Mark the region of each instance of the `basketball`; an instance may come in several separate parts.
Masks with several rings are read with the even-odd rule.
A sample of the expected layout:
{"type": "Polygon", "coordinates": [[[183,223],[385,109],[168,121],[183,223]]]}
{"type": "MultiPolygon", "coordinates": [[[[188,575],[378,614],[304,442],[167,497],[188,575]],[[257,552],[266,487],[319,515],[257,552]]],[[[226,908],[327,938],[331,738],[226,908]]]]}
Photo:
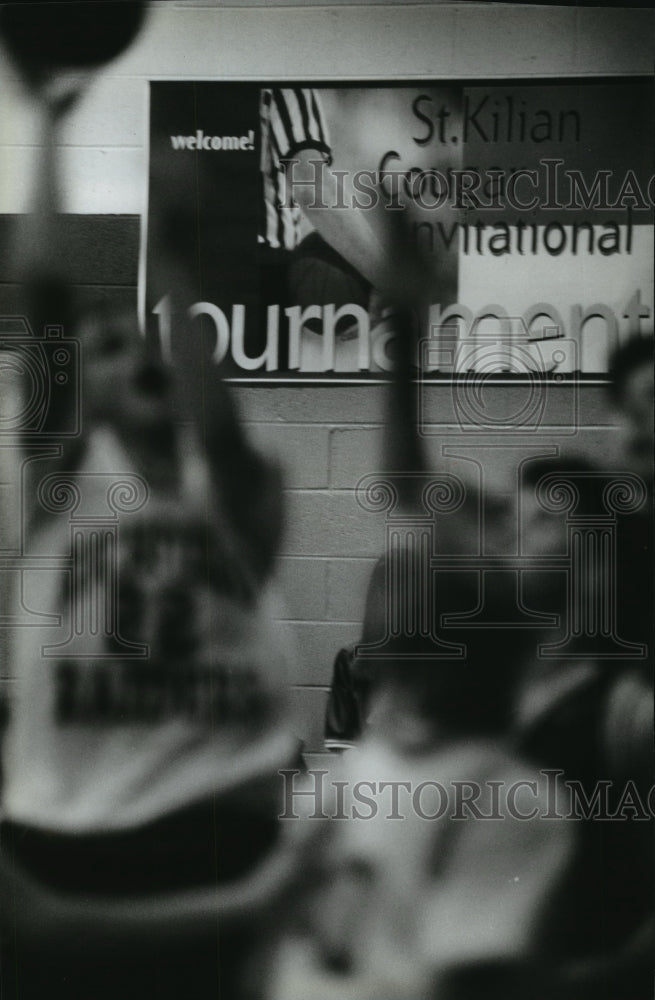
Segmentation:
{"type": "Polygon", "coordinates": [[[145,2],[75,2],[65,3],[6,4],[0,8],[0,32],[7,48],[29,82],[34,85],[58,70],[87,69],[97,67],[119,55],[134,40],[142,25],[147,7],[145,2]]]}

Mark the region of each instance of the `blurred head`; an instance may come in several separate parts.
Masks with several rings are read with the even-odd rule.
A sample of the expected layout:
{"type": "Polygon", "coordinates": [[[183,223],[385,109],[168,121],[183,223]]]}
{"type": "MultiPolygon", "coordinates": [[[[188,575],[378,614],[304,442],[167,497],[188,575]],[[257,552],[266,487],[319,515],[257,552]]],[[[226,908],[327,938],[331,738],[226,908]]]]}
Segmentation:
{"type": "Polygon", "coordinates": [[[525,465],[522,474],[519,493],[519,529],[522,554],[537,556],[563,554],[566,550],[567,539],[566,522],[566,512],[556,513],[544,509],[538,498],[539,484],[548,476],[565,485],[569,484],[579,497],[575,508],[576,514],[595,513],[599,511],[599,492],[595,475],[598,469],[583,456],[570,455],[536,460],[525,465]]]}
{"type": "Polygon", "coordinates": [[[87,420],[108,424],[129,433],[167,422],[172,414],[172,392],[170,378],[162,363],[147,347],[139,332],[136,316],[130,309],[103,304],[84,314],[76,325],[82,348],[82,399],[83,411],[87,420]]]}
{"type": "MultiPolygon", "coordinates": [[[[432,594],[434,599],[430,610],[430,631],[444,643],[452,644],[452,657],[444,647],[438,648],[425,628],[412,628],[420,618],[419,606],[425,594],[425,576],[418,576],[432,571],[415,561],[407,574],[398,574],[387,556],[375,567],[374,595],[369,592],[362,642],[383,648],[371,649],[367,658],[382,690],[392,692],[391,703],[395,708],[399,725],[405,725],[412,714],[421,721],[420,729],[436,738],[503,732],[512,713],[514,686],[526,658],[535,647],[537,639],[532,629],[459,624],[445,626],[442,620],[444,614],[473,612],[480,603],[480,581],[478,572],[459,570],[437,573],[432,594]],[[458,652],[457,646],[464,646],[463,654],[458,652]]],[[[516,577],[511,571],[499,575],[492,590],[485,595],[485,611],[488,622],[511,621],[516,601],[516,577]]]]}
{"type": "Polygon", "coordinates": [[[625,459],[627,471],[632,471],[649,481],[653,476],[653,417],[654,401],[653,346],[652,340],[641,337],[634,337],[616,350],[610,360],[610,396],[615,408],[620,435],[621,459],[625,459]]]}
{"type": "Polygon", "coordinates": [[[234,564],[230,575],[259,582],[270,574],[280,540],[283,520],[282,479],[279,470],[252,448],[238,417],[233,399],[213,364],[203,367],[195,398],[188,400],[187,412],[195,423],[185,437],[178,418],[175,375],[141,337],[134,312],[105,304],[82,316],[77,329],[82,345],[82,400],[85,425],[104,424],[115,430],[125,447],[138,457],[139,468],[149,481],[171,486],[186,481],[187,505],[195,503],[209,514],[213,528],[220,537],[219,548],[226,561],[234,564]],[[186,471],[195,469],[199,473],[197,488],[187,482],[186,471]],[[203,500],[203,490],[209,485],[208,503],[203,500]]]}

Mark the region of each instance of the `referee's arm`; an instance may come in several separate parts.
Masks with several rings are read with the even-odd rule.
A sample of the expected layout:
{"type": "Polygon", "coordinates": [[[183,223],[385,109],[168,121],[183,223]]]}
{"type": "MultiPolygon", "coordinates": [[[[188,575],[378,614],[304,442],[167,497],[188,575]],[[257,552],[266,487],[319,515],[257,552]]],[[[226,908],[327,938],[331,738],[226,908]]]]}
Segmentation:
{"type": "Polygon", "coordinates": [[[332,168],[332,148],[318,95],[311,89],[274,89],[272,93],[273,107],[272,121],[273,135],[281,163],[285,165],[288,198],[300,207],[309,221],[324,239],[368,280],[373,287],[394,299],[397,289],[408,289],[408,275],[404,273],[408,258],[400,252],[390,253],[395,241],[390,237],[384,209],[374,207],[366,211],[354,206],[354,195],[350,176],[332,168]]]}

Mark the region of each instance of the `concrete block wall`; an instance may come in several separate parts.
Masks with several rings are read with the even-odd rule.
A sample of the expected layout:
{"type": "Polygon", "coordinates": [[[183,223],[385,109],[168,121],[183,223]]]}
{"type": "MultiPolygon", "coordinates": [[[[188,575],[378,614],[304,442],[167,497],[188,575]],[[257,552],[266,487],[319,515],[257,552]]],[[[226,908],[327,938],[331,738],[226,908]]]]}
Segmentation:
{"type": "MultiPolygon", "coordinates": [[[[233,0],[229,3],[155,3],[143,35],[91,85],[67,124],[60,148],[64,211],[70,214],[62,251],[85,297],[101,289],[118,300],[135,296],[140,219],[147,203],[147,81],[153,79],[238,79],[359,80],[652,74],[654,13],[647,9],[613,9],[507,4],[332,0],[328,2],[233,0]]],[[[284,614],[299,653],[290,677],[298,731],[309,754],[322,751],[323,715],[332,662],[338,647],[359,637],[367,578],[384,542],[384,517],[361,510],[353,492],[361,476],[384,469],[381,447],[386,394],[383,386],[239,386],[236,395],[246,424],[261,447],[279,457],[286,470],[288,523],[278,575],[286,606],[284,614]]],[[[0,84],[4,98],[0,134],[3,182],[0,186],[0,248],[9,245],[12,216],[27,209],[38,157],[36,115],[7,59],[0,59],[0,84]]],[[[561,387],[550,395],[538,444],[556,444],[606,458],[615,436],[601,385],[580,388],[576,436],[559,437],[571,414],[571,387],[561,387]]],[[[426,440],[432,466],[442,469],[441,442],[458,440],[445,387],[436,385],[426,395],[426,440]]],[[[11,314],[19,301],[11,259],[3,252],[0,268],[0,311],[11,314]]],[[[507,456],[501,446],[485,470],[499,489],[509,490],[507,456]]],[[[515,387],[499,386],[494,389],[510,417],[515,411],[515,387]]]]}
{"type": "MultiPolygon", "coordinates": [[[[298,658],[290,677],[300,733],[309,751],[322,750],[322,723],[334,656],[341,645],[359,640],[368,579],[376,559],[385,549],[385,515],[362,510],[355,496],[356,485],[364,475],[388,472],[383,456],[386,386],[238,387],[236,395],[253,439],[277,454],[286,471],[288,523],[278,573],[288,627],[294,639],[298,658]]],[[[563,453],[584,454],[592,460],[621,463],[613,420],[603,385],[549,387],[544,421],[538,432],[522,438],[521,457],[556,446],[563,453]],[[577,427],[568,422],[574,408],[573,395],[577,395],[577,427]]],[[[451,412],[449,385],[434,386],[427,389],[425,439],[429,470],[450,471],[467,479],[467,463],[442,457],[442,446],[474,448],[484,467],[485,483],[493,490],[511,494],[516,474],[515,449],[506,447],[504,434],[465,431],[440,419],[440,414],[451,412]]],[[[510,420],[527,387],[493,386],[510,420]]],[[[512,444],[521,443],[521,437],[511,434],[512,444]]]]}

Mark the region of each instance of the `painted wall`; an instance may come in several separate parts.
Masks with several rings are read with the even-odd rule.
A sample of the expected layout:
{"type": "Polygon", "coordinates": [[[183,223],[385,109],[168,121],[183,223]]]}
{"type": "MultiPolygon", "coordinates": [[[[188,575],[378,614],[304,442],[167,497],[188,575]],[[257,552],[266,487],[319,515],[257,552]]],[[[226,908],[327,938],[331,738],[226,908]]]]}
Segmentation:
{"type": "MultiPolygon", "coordinates": [[[[145,31],[134,47],[93,82],[66,127],[61,150],[64,211],[71,214],[62,252],[71,263],[77,284],[91,294],[101,287],[119,298],[136,294],[139,218],[145,206],[147,166],[147,80],[168,78],[299,79],[470,78],[652,74],[654,12],[644,9],[633,10],[461,3],[294,4],[282,5],[242,2],[227,6],[187,3],[154,4],[145,31]]],[[[291,681],[298,714],[298,730],[309,751],[320,750],[325,699],[333,658],[340,645],[358,638],[367,576],[384,543],[384,517],[360,510],[353,489],[363,475],[380,470],[384,386],[241,387],[237,392],[243,415],[256,441],[279,456],[287,471],[288,526],[279,573],[299,656],[291,681]]],[[[26,210],[38,153],[34,111],[4,58],[0,70],[3,109],[0,119],[0,247],[8,240],[12,215],[26,210]]],[[[560,437],[559,431],[570,424],[572,388],[563,386],[550,395],[538,445],[560,444],[607,458],[613,447],[612,419],[600,385],[581,389],[576,435],[560,437]]],[[[425,403],[429,450],[435,465],[442,432],[456,441],[458,431],[447,418],[446,387],[432,387],[425,403]]],[[[499,490],[511,491],[510,449],[485,452],[486,472],[499,490]]],[[[6,316],[17,300],[12,263],[5,252],[0,270],[0,308],[6,316]]],[[[517,411],[519,388],[497,387],[495,407],[504,406],[509,421],[517,411]]]]}

